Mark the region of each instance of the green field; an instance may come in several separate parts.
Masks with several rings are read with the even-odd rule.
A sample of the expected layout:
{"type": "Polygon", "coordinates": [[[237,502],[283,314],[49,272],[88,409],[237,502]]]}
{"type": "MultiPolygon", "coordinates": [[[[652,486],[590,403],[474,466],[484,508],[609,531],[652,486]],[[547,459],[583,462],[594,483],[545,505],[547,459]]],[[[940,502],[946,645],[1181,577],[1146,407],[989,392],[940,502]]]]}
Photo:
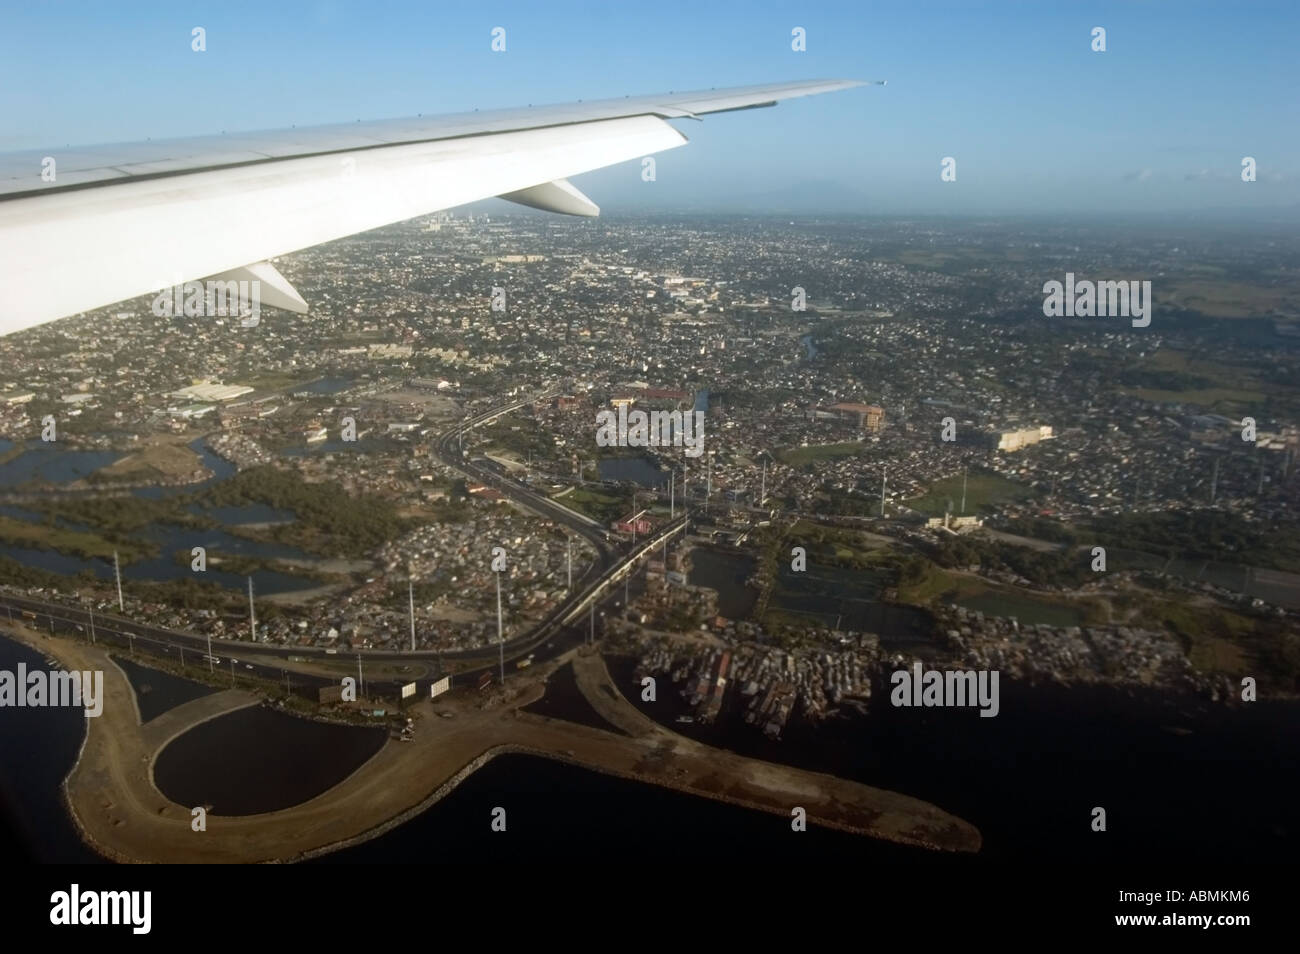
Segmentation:
{"type": "Polygon", "coordinates": [[[1060,626],[1101,624],[1109,620],[1109,612],[1104,602],[1096,599],[1055,599],[992,583],[976,576],[951,572],[925,561],[925,568],[919,577],[909,578],[905,572],[898,585],[899,601],[923,606],[934,603],[953,603],[991,616],[1014,617],[1022,623],[1060,626]]]}
{"type": "Polygon", "coordinates": [[[889,555],[889,541],[869,534],[845,528],[823,526],[806,520],[799,520],[791,528],[787,536],[778,541],[783,548],[782,555],[788,552],[788,548],[798,544],[805,548],[809,562],[844,567],[861,567],[877,565],[889,555]]]}
{"type": "Polygon", "coordinates": [[[1087,625],[1089,621],[1083,607],[1067,603],[1052,603],[1010,591],[1001,590],[997,591],[990,590],[986,593],[961,599],[956,602],[965,608],[981,612],[987,616],[1013,617],[1023,624],[1043,624],[1062,627],[1087,625]]]}
{"type": "Polygon", "coordinates": [[[0,515],[0,541],[15,546],[51,550],[86,558],[98,558],[111,560],[116,549],[122,562],[128,563],[147,555],[151,552],[147,546],[128,543],[114,543],[96,534],[57,527],[47,523],[33,523],[0,515]]]}
{"type": "Polygon", "coordinates": [[[1124,394],[1155,402],[1190,404],[1231,416],[1262,408],[1269,401],[1279,402],[1278,407],[1293,407],[1300,401],[1300,390],[1277,379],[1270,381],[1254,367],[1230,364],[1191,355],[1187,352],[1164,347],[1145,360],[1125,370],[1121,376],[1121,385],[1116,390],[1124,394]]]}
{"type": "MultiPolygon", "coordinates": [[[[967,479],[965,514],[970,515],[1006,502],[1016,502],[1030,499],[1036,495],[1032,487],[991,474],[972,474],[967,479]]],[[[941,516],[948,507],[950,500],[953,514],[960,515],[963,477],[958,475],[934,483],[924,495],[905,502],[907,506],[928,515],[941,516]]]]}
{"type": "Polygon", "coordinates": [[[630,505],[630,495],[605,492],[580,487],[556,500],[562,505],[579,512],[607,526],[614,521],[627,515],[630,505]]]}
{"type": "Polygon", "coordinates": [[[1178,390],[1173,390],[1150,388],[1119,388],[1122,393],[1148,401],[1160,403],[1186,403],[1231,416],[1236,411],[1246,409],[1263,402],[1264,396],[1263,392],[1230,388],[1217,388],[1178,390]]]}
{"type": "Polygon", "coordinates": [[[778,457],[784,462],[792,466],[800,466],[820,460],[824,460],[855,456],[863,450],[863,444],[859,441],[837,443],[784,449],[778,453],[778,457]]]}
{"type": "Polygon", "coordinates": [[[1292,277],[1288,276],[1280,281],[1266,282],[1250,282],[1216,278],[1181,276],[1159,283],[1155,291],[1155,303],[1158,307],[1181,308],[1218,318],[1237,318],[1274,315],[1281,311],[1293,311],[1300,306],[1300,288],[1292,277]]]}
{"type": "Polygon", "coordinates": [[[1300,637],[1288,630],[1285,621],[1249,616],[1227,607],[1215,605],[1190,605],[1184,600],[1122,597],[1116,600],[1117,609],[1133,616],[1131,624],[1151,628],[1161,628],[1177,636],[1182,643],[1193,666],[1200,671],[1218,671],[1237,678],[1248,675],[1257,677],[1261,684],[1292,691],[1300,674],[1300,637]]]}

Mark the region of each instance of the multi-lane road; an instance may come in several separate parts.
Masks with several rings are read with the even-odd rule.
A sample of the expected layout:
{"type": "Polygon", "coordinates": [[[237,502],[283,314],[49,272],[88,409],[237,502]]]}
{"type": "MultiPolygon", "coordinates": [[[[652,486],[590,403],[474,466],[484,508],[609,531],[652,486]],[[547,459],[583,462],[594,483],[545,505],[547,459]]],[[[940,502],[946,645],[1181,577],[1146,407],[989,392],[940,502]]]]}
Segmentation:
{"type": "MultiPolygon", "coordinates": [[[[445,464],[475,481],[494,486],[517,504],[552,521],[590,542],[596,557],[582,568],[565,599],[531,630],[501,644],[448,652],[372,650],[342,652],[316,647],[292,647],[217,639],[131,620],[119,615],[96,613],[82,607],[0,592],[0,622],[25,622],[37,629],[88,639],[110,640],[132,649],[189,662],[206,663],[210,651],[216,665],[232,671],[232,678],[242,672],[270,679],[282,679],[298,687],[333,684],[338,677],[290,672],[281,664],[293,657],[319,663],[354,661],[392,665],[418,663],[437,672],[445,660],[485,663],[466,674],[496,671],[501,654],[512,660],[531,654],[542,661],[584,639],[589,628],[581,626],[580,614],[612,595],[615,583],[632,571],[632,565],[649,555],[659,542],[686,529],[685,513],[631,547],[618,541],[592,521],[557,504],[523,484],[484,469],[460,451],[463,433],[544,397],[546,393],[482,412],[447,430],[435,442],[435,455],[445,464]]],[[[394,691],[404,679],[366,681],[377,689],[394,691]]]]}

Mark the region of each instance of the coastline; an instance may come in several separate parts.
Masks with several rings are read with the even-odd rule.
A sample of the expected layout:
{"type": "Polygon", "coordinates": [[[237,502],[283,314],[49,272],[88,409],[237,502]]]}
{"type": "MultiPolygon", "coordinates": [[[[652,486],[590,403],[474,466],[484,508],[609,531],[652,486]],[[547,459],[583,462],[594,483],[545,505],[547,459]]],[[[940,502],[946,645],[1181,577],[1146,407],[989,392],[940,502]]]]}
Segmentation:
{"type": "MultiPolygon", "coordinates": [[[[703,746],[658,728],[638,740],[517,711],[545,690],[535,678],[499,705],[484,709],[474,696],[440,701],[439,709],[455,709],[454,720],[423,719],[415,746],[390,741],[346,779],[313,798],[291,808],[253,816],[211,816],[206,837],[195,837],[189,830],[190,811],[167,800],[138,765],[158,753],[157,740],[146,739],[122,693],[134,691],[118,668],[106,674],[106,696],[116,704],[89,727],[75,762],[62,784],[64,803],[86,845],[112,861],[266,862],[306,860],[374,839],[427,810],[497,755],[511,753],[535,755],[591,771],[785,816],[791,804],[806,805],[810,823],[888,841],[943,851],[979,851],[980,835],[973,826],[923,801],[818,773],[766,763],[703,746]],[[504,740],[484,747],[483,738],[504,740]]],[[[103,651],[62,640],[19,634],[19,641],[42,648],[70,668],[89,668],[82,662],[105,663],[103,651]]],[[[226,707],[221,694],[206,697],[209,709],[226,707]]],[[[219,715],[194,705],[201,722],[219,715]]],[[[169,727],[169,740],[191,726],[169,727]]]]}

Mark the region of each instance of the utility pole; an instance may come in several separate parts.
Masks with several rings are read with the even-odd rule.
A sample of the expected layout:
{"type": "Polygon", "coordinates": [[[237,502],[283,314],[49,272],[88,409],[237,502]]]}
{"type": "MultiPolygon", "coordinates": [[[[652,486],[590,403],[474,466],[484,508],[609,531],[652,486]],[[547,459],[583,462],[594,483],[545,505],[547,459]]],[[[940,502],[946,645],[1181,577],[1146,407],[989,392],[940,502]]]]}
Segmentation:
{"type": "Polygon", "coordinates": [[[1210,502],[1211,506],[1214,504],[1217,496],[1217,481],[1219,469],[1219,458],[1215,457],[1214,463],[1211,486],[1210,502]]]}
{"type": "Polygon", "coordinates": [[[213,667],[211,645],[211,634],[209,630],[207,634],[207,654],[211,674],[213,671],[213,667]]]}
{"type": "Polygon", "coordinates": [[[594,598],[590,610],[590,632],[589,641],[594,644],[594,626],[595,604],[594,598]]]}
{"type": "Polygon", "coordinates": [[[712,459],[713,453],[711,450],[707,456],[706,500],[705,505],[706,514],[709,510],[709,503],[711,496],[711,479],[712,459]]]}
{"type": "Polygon", "coordinates": [[[89,627],[91,644],[95,645],[95,639],[93,613],[94,608],[93,599],[90,605],[89,618],[89,627]]]}
{"type": "Polygon", "coordinates": [[[887,484],[887,471],[882,471],[882,487],[881,492],[880,515],[883,518],[885,514],[886,488],[887,484]]]}
{"type": "Polygon", "coordinates": [[[572,568],[571,545],[571,537],[566,534],[566,550],[567,572],[567,587],[570,592],[572,589],[572,568]]]}
{"type": "Polygon", "coordinates": [[[414,654],[416,650],[415,620],[414,616],[413,595],[413,581],[410,576],[408,571],[408,601],[410,618],[411,650],[414,654]]]}
{"type": "Polygon", "coordinates": [[[358,674],[358,697],[360,698],[364,696],[364,682],[363,678],[361,657],[359,653],[357,654],[358,674]]]}
{"type": "Polygon", "coordinates": [[[116,585],[119,604],[119,612],[124,613],[124,605],[121,586],[120,569],[117,549],[114,549],[114,564],[116,585]]]}
{"type": "Polygon", "coordinates": [[[670,520],[675,518],[675,470],[670,472],[670,520]]]}
{"type": "Polygon", "coordinates": [[[500,682],[504,686],[504,644],[500,586],[500,570],[496,574],[497,604],[498,630],[499,658],[500,682]]]}
{"type": "Polygon", "coordinates": [[[235,684],[235,678],[234,661],[233,656],[230,660],[231,673],[232,683],[232,688],[235,684]]]}
{"type": "Polygon", "coordinates": [[[765,458],[763,462],[761,485],[761,492],[759,504],[760,508],[763,506],[766,499],[766,476],[767,462],[765,458]]]}
{"type": "Polygon", "coordinates": [[[251,575],[248,578],[249,612],[250,610],[250,641],[256,643],[256,625],[253,592],[253,583],[251,575]]]}
{"type": "Polygon", "coordinates": [[[967,477],[968,467],[963,467],[963,486],[961,502],[961,514],[964,515],[966,509],[967,477]]]}

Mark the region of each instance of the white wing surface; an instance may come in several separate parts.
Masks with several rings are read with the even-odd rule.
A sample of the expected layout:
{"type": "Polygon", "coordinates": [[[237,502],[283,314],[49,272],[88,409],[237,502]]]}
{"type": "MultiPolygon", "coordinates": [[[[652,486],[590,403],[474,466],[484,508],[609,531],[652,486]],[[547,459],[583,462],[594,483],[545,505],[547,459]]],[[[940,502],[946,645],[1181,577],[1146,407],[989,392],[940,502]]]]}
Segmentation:
{"type": "Polygon", "coordinates": [[[665,121],[773,104],[778,100],[853,87],[856,81],[822,80],[541,107],[106,146],[0,154],[0,335],[183,283],[221,276],[259,277],[276,291],[266,301],[301,312],[307,305],[267,260],[349,235],[494,196],[565,214],[594,215],[600,210],[567,181],[567,177],[683,145],[688,140],[665,121]]]}

